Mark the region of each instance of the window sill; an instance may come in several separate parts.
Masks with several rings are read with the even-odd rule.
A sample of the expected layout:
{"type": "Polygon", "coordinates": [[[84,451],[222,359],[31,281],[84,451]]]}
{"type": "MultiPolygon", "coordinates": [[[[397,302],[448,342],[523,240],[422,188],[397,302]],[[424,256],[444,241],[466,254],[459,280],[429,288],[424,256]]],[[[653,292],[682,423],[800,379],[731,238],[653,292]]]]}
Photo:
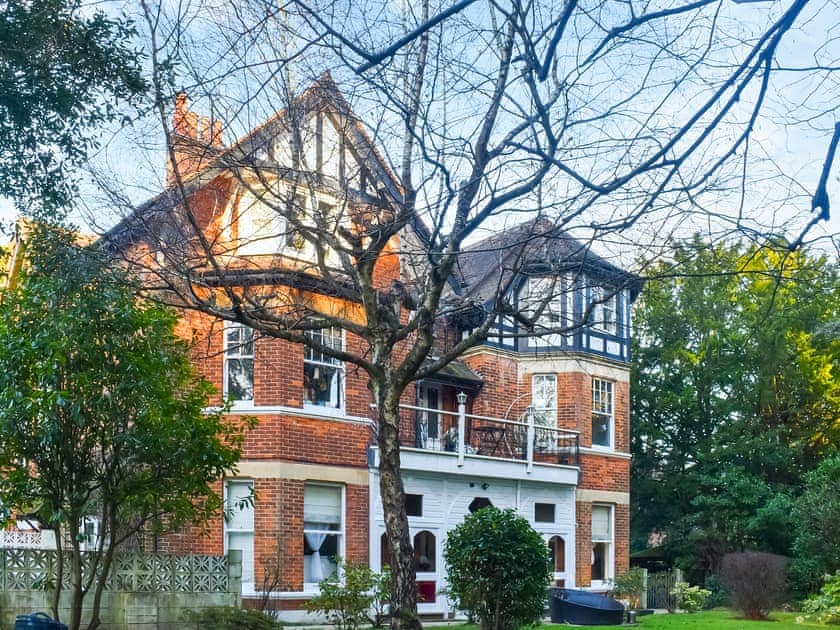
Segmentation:
{"type": "MultiPolygon", "coordinates": [[[[322,418],[345,422],[369,424],[372,420],[368,417],[347,415],[344,410],[332,409],[316,405],[299,407],[294,407],[278,405],[247,405],[241,404],[231,408],[228,413],[235,415],[291,415],[315,418],[322,418]]],[[[207,407],[206,412],[220,412],[220,407],[207,407]]]]}
{"type": "Polygon", "coordinates": [[[269,600],[296,600],[307,599],[319,594],[320,592],[317,584],[308,585],[304,585],[304,590],[300,591],[273,591],[266,593],[255,588],[256,584],[242,582],[242,595],[245,597],[262,597],[267,594],[269,600]]]}
{"type": "Polygon", "coordinates": [[[343,408],[336,408],[304,402],[302,409],[310,413],[327,416],[340,417],[344,417],[345,413],[343,408]]]}

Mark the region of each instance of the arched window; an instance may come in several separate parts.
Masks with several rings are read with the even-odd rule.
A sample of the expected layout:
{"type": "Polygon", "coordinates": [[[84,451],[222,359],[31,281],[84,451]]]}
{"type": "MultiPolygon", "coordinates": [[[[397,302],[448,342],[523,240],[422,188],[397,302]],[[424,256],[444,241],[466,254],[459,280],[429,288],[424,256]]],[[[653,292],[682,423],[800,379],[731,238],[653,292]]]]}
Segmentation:
{"type": "Polygon", "coordinates": [[[555,573],[565,573],[565,540],[560,536],[554,536],[549,539],[548,544],[552,561],[553,571],[555,573]]]}
{"type": "Polygon", "coordinates": [[[475,497],[469,505],[468,508],[471,513],[474,513],[485,507],[493,506],[491,502],[488,497],[475,497]]]}
{"type": "Polygon", "coordinates": [[[428,531],[422,531],[415,535],[413,543],[414,547],[415,570],[418,572],[436,572],[436,540],[435,535],[428,531]]]}

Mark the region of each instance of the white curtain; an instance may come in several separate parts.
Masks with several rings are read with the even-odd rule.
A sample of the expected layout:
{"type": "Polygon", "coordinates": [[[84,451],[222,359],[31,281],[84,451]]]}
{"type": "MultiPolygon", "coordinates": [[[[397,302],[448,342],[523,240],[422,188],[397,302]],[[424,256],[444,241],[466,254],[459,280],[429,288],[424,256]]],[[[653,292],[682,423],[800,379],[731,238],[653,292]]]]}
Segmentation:
{"type": "Polygon", "coordinates": [[[307,543],[313,551],[310,560],[310,582],[321,582],[324,578],[321,564],[320,549],[327,537],[327,533],[305,533],[304,535],[307,543]]]}

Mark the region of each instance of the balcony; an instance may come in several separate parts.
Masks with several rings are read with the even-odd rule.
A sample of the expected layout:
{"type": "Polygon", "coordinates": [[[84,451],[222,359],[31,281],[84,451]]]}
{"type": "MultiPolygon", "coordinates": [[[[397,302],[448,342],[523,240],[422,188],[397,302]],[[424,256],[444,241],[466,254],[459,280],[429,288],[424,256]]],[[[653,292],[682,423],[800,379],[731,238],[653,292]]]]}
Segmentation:
{"type": "MultiPolygon", "coordinates": [[[[401,461],[403,468],[449,474],[540,480],[574,485],[578,483],[580,469],[579,432],[542,425],[531,408],[520,421],[466,414],[464,401],[459,403],[457,411],[402,405],[400,413],[413,419],[414,436],[403,441],[401,461]]],[[[372,464],[378,464],[377,449],[373,449],[374,457],[372,464]]]]}

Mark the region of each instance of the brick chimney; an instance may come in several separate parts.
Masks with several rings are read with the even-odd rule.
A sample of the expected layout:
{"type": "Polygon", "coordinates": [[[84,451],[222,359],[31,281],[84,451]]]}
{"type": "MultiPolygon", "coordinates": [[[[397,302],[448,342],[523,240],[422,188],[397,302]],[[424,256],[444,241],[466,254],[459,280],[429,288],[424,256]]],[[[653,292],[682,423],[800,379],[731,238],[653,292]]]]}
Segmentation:
{"type": "MultiPolygon", "coordinates": [[[[222,121],[212,121],[210,117],[203,116],[199,119],[198,113],[189,110],[188,97],[183,91],[176,96],[175,107],[173,115],[171,140],[178,172],[182,181],[205,166],[217,155],[223,146],[222,139],[222,121]]],[[[171,186],[175,183],[176,179],[171,159],[167,156],[166,162],[167,180],[167,186],[171,186]]]]}

